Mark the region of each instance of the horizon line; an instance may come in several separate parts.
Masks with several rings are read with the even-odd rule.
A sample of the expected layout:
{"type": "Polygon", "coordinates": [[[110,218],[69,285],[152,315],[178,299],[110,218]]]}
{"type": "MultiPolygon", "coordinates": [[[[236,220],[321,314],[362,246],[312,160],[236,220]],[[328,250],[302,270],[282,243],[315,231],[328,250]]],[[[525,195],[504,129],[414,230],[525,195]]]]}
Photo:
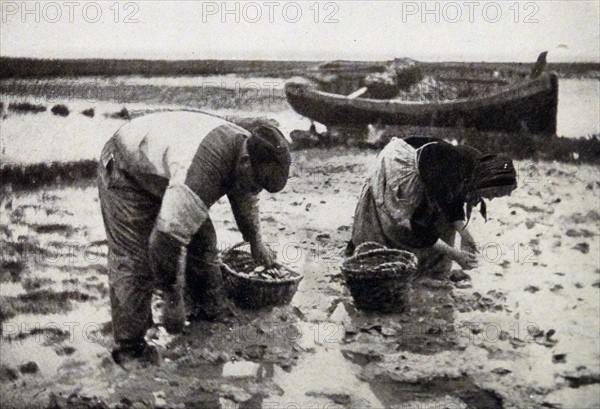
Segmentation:
{"type": "MultiPolygon", "coordinates": [[[[163,58],[141,57],[129,58],[131,57],[38,57],[6,55],[0,55],[0,59],[21,59],[45,61],[87,61],[91,60],[106,61],[135,61],[164,62],[219,61],[241,61],[264,62],[320,62],[341,61],[364,62],[392,61],[394,59],[353,59],[349,58],[317,59],[308,58],[300,59],[264,59],[242,58],[163,58]]],[[[495,60],[466,60],[451,59],[445,60],[413,59],[417,62],[430,63],[496,63],[500,64],[513,63],[533,63],[536,61],[532,59],[526,61],[512,60],[501,61],[495,60]]],[[[600,64],[600,58],[596,60],[577,60],[548,62],[548,64],[569,64],[573,63],[594,64],[600,64]]],[[[408,58],[412,59],[411,57],[394,57],[397,58],[408,58]]]]}

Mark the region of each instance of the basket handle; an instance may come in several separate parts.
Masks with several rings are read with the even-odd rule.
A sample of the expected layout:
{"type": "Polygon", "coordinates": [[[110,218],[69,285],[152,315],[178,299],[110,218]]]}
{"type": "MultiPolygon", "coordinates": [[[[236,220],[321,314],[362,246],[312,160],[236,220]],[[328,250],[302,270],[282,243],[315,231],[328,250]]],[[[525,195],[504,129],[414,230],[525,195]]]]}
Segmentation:
{"type": "Polygon", "coordinates": [[[226,249],[221,253],[226,254],[236,249],[245,245],[249,244],[248,242],[242,241],[226,249]]]}
{"type": "MultiPolygon", "coordinates": [[[[222,254],[225,255],[234,250],[245,245],[249,244],[248,242],[244,241],[243,241],[232,246],[223,251],[222,254]]],[[[287,265],[288,263],[276,261],[275,262],[274,264],[280,268],[283,268],[291,272],[295,273],[295,271],[293,270],[287,265]]]]}
{"type": "Polygon", "coordinates": [[[369,242],[364,242],[358,245],[354,251],[354,255],[358,255],[372,250],[382,249],[386,249],[387,247],[379,243],[371,241],[367,241],[369,242]]]}

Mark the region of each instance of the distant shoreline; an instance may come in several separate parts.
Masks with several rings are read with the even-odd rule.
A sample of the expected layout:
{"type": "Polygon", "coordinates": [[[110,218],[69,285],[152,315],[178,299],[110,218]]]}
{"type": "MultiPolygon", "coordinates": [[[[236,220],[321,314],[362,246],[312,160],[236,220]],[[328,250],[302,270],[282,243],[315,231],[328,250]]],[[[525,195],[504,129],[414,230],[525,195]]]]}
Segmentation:
{"type": "MultiPolygon", "coordinates": [[[[0,57],[0,79],[73,77],[90,76],[99,76],[106,77],[130,75],[151,76],[202,76],[231,74],[286,78],[302,75],[309,69],[325,61],[223,60],[182,60],[100,59],[40,59],[0,57]]],[[[600,79],[600,63],[592,62],[577,62],[575,63],[549,63],[547,69],[558,73],[561,78],[589,78],[600,79]]],[[[526,69],[534,64],[533,59],[531,63],[481,62],[421,62],[425,65],[440,67],[458,65],[472,65],[492,69],[526,69]]],[[[357,61],[358,64],[370,64],[385,63],[385,61],[357,61]]]]}

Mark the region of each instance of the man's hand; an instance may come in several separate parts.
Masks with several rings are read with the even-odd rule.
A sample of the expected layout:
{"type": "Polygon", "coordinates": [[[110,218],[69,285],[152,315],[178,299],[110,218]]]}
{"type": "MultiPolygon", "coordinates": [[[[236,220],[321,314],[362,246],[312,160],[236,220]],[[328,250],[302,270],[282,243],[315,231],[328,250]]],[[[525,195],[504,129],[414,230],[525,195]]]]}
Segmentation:
{"type": "Polygon", "coordinates": [[[163,298],[162,319],[165,329],[172,334],[181,333],[184,328],[186,317],[185,305],[183,295],[183,291],[182,286],[179,284],[163,290],[163,298]]]}
{"type": "Polygon", "coordinates": [[[256,263],[269,267],[273,265],[275,261],[275,255],[273,251],[266,245],[260,240],[250,243],[252,257],[253,257],[256,263]]]}
{"type": "Polygon", "coordinates": [[[183,290],[185,278],[186,254],[186,249],[182,244],[170,235],[154,229],[151,234],[149,241],[149,251],[150,265],[155,277],[158,287],[163,290],[163,298],[162,319],[166,330],[170,333],[182,333],[186,317],[185,306],[183,295],[183,290]]]}

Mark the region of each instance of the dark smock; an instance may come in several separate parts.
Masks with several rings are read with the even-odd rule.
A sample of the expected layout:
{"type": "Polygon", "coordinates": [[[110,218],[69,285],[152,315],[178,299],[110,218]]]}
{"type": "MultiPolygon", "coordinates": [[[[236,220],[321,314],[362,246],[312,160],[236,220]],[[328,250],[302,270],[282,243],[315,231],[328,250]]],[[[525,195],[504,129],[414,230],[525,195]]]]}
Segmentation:
{"type": "MultiPolygon", "coordinates": [[[[439,238],[452,247],[457,232],[452,223],[458,220],[464,220],[463,200],[452,200],[440,209],[432,203],[419,172],[419,158],[422,150],[433,144],[445,142],[431,142],[416,148],[402,139],[393,138],[379,154],[373,167],[370,171],[361,193],[355,213],[351,244],[355,247],[365,242],[376,242],[391,248],[401,249],[413,252],[419,259],[419,273],[432,274],[449,271],[452,262],[448,257],[432,248],[439,238]]],[[[447,185],[438,190],[448,190],[447,185]]]]}

